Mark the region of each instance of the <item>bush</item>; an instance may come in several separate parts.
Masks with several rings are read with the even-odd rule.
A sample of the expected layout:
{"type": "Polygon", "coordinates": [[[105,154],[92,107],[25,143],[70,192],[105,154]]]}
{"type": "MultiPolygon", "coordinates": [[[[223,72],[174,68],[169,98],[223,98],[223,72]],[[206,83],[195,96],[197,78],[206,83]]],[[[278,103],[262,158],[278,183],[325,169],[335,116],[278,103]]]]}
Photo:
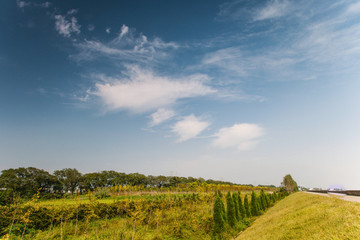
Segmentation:
{"type": "Polygon", "coordinates": [[[106,189],[101,189],[97,191],[96,190],[95,194],[94,194],[97,199],[101,199],[110,197],[110,194],[108,190],[106,189]]]}

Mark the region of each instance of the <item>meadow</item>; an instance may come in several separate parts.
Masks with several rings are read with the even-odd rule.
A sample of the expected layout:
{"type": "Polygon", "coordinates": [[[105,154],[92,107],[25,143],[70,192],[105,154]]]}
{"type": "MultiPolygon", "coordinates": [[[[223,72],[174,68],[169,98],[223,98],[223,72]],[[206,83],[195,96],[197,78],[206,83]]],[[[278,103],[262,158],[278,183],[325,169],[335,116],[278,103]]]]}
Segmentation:
{"type": "Polygon", "coordinates": [[[310,239],[308,240],[323,239],[340,240],[349,239],[353,240],[360,239],[360,203],[349,202],[339,199],[335,196],[328,197],[301,192],[293,194],[281,201],[253,223],[250,227],[240,234],[236,240],[248,240],[261,239],[265,240],[296,239],[310,239]]]}
{"type": "MultiPolygon", "coordinates": [[[[195,239],[213,239],[213,227],[214,199],[219,192],[165,193],[152,194],[128,193],[124,195],[114,195],[101,199],[96,198],[94,194],[75,196],[69,199],[41,200],[35,196],[31,201],[1,207],[0,222],[2,226],[3,239],[195,239]]],[[[221,235],[222,239],[231,239],[240,231],[249,226],[258,216],[249,216],[244,218],[234,227],[226,224],[221,235]]],[[[250,200],[250,191],[243,191],[240,196],[243,202],[247,194],[250,200]]],[[[220,197],[226,203],[225,191],[220,197]]]]}

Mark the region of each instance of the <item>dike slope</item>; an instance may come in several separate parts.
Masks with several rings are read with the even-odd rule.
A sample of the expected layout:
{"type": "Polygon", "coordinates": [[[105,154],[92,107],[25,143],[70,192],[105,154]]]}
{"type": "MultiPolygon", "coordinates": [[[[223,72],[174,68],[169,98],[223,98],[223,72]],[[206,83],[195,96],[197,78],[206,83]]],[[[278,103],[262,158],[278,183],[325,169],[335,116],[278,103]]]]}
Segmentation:
{"type": "Polygon", "coordinates": [[[346,240],[344,239],[355,240],[360,239],[360,203],[349,202],[339,199],[335,196],[329,197],[305,193],[306,192],[298,192],[287,197],[276,204],[271,208],[262,216],[255,221],[252,225],[238,236],[235,240],[268,240],[307,239],[321,240],[325,239],[338,240],[346,240]]]}

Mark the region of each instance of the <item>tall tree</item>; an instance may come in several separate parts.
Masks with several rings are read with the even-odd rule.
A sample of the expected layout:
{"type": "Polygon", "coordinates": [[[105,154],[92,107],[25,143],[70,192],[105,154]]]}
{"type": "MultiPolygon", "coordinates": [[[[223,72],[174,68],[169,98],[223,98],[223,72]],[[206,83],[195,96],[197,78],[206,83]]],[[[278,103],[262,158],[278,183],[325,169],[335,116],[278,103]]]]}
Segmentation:
{"type": "Polygon", "coordinates": [[[239,191],[237,195],[238,199],[239,206],[239,210],[241,217],[241,219],[245,218],[246,214],[244,206],[242,201],[241,194],[239,191]]]}
{"type": "Polygon", "coordinates": [[[223,206],[224,204],[222,200],[219,195],[216,195],[215,202],[214,201],[213,218],[214,222],[213,227],[213,238],[215,239],[219,239],[225,229],[225,222],[223,210],[223,206]]]}
{"type": "Polygon", "coordinates": [[[237,192],[236,192],[232,194],[233,202],[234,202],[235,212],[235,216],[237,221],[239,221],[241,219],[241,215],[239,209],[238,194],[237,192]]]}
{"type": "Polygon", "coordinates": [[[227,220],[228,224],[232,227],[234,227],[236,223],[235,207],[234,204],[233,199],[230,192],[228,192],[226,197],[227,207],[227,220]]]}
{"type": "Polygon", "coordinates": [[[281,183],[282,187],[284,187],[287,192],[291,192],[298,191],[298,186],[296,182],[294,180],[290,174],[288,174],[283,178],[283,182],[281,183]]]}
{"type": "Polygon", "coordinates": [[[54,171],[54,174],[61,183],[62,183],[63,187],[63,191],[66,192],[71,191],[69,192],[73,193],[77,190],[80,185],[82,174],[76,170],[74,167],[73,169],[69,168],[64,168],[66,169],[58,170],[54,171]]]}
{"type": "Polygon", "coordinates": [[[252,191],[251,198],[251,212],[252,216],[256,216],[260,215],[259,207],[256,195],[254,191],[252,191]]]}
{"type": "Polygon", "coordinates": [[[250,206],[249,207],[248,195],[245,195],[244,201],[244,205],[246,216],[247,217],[251,217],[250,206]]]}

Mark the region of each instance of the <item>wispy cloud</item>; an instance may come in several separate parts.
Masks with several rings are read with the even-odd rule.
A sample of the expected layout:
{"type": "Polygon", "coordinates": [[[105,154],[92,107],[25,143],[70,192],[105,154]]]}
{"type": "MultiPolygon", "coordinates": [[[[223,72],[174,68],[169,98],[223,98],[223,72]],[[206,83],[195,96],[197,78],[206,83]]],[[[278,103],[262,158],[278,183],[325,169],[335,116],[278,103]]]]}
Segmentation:
{"type": "Polygon", "coordinates": [[[265,7],[262,8],[257,10],[253,18],[256,21],[268,19],[281,17],[286,15],[290,12],[291,8],[291,5],[289,1],[285,0],[272,0],[267,3],[265,7]]]}
{"type": "Polygon", "coordinates": [[[150,115],[151,123],[150,121],[150,126],[152,127],[160,124],[174,117],[175,116],[175,112],[173,111],[174,110],[161,108],[157,110],[157,111],[150,115]]]}
{"type": "Polygon", "coordinates": [[[79,25],[77,19],[73,14],[77,13],[77,10],[75,9],[71,9],[73,10],[69,10],[66,15],[64,15],[58,14],[54,16],[55,22],[55,28],[57,32],[67,38],[72,37],[70,36],[74,33],[79,34],[80,32],[81,25],[79,25]]]}
{"type": "Polygon", "coordinates": [[[241,124],[235,124],[230,127],[221,128],[215,135],[216,139],[215,138],[212,144],[214,147],[225,148],[231,148],[235,147],[240,151],[250,150],[256,147],[258,143],[260,137],[264,135],[264,129],[259,126],[255,124],[243,123],[241,124]]]}
{"type": "Polygon", "coordinates": [[[97,96],[100,100],[105,108],[105,111],[126,110],[137,113],[145,112],[156,109],[170,106],[176,103],[180,99],[209,95],[217,91],[206,85],[208,78],[206,75],[199,74],[187,76],[183,78],[175,78],[157,75],[150,70],[144,70],[137,66],[127,66],[129,70],[125,73],[126,77],[118,78],[107,77],[103,75],[96,76],[98,79],[95,85],[95,90],[90,93],[94,96],[97,96]]]}
{"type": "Polygon", "coordinates": [[[188,115],[190,116],[183,117],[183,119],[177,122],[172,128],[172,132],[173,132],[178,135],[178,142],[183,142],[196,137],[208,127],[210,126],[210,122],[202,120],[197,117],[193,115],[188,115]]]}
{"type": "Polygon", "coordinates": [[[226,9],[231,6],[239,8],[244,4],[246,9],[253,14],[253,22],[248,22],[246,27],[253,30],[249,33],[243,32],[238,41],[231,39],[227,43],[231,47],[225,47],[206,53],[202,59],[200,66],[207,71],[220,72],[223,78],[247,80],[251,79],[274,80],[291,80],[312,79],[336,72],[340,72],[351,67],[360,60],[360,35],[359,14],[353,14],[360,10],[359,2],[334,6],[325,4],[313,5],[302,4],[296,6],[288,1],[268,1],[266,5],[261,7],[253,5],[249,7],[249,2],[239,1],[233,1],[222,7],[221,15],[234,14],[234,10],[226,9]],[[264,21],[282,16],[282,21],[264,21]],[[263,29],[264,23],[267,27],[265,32],[261,31],[254,32],[254,30],[263,29]],[[284,27],[285,23],[296,27],[284,27]]]}
{"type": "Polygon", "coordinates": [[[50,2],[36,3],[23,1],[17,0],[16,2],[18,7],[22,9],[26,7],[32,6],[36,7],[45,8],[49,8],[52,4],[50,2]]]}
{"type": "MultiPolygon", "coordinates": [[[[93,60],[100,57],[104,57],[112,59],[116,59],[123,62],[147,63],[161,59],[167,56],[169,50],[178,48],[178,44],[171,42],[165,42],[159,38],[155,37],[152,39],[148,39],[148,37],[142,34],[137,34],[135,30],[123,25],[118,36],[109,42],[105,43],[97,40],[86,40],[76,45],[79,51],[77,55],[72,55],[72,58],[78,61],[84,61],[93,60]]],[[[110,27],[105,30],[110,34],[110,27]]]]}

